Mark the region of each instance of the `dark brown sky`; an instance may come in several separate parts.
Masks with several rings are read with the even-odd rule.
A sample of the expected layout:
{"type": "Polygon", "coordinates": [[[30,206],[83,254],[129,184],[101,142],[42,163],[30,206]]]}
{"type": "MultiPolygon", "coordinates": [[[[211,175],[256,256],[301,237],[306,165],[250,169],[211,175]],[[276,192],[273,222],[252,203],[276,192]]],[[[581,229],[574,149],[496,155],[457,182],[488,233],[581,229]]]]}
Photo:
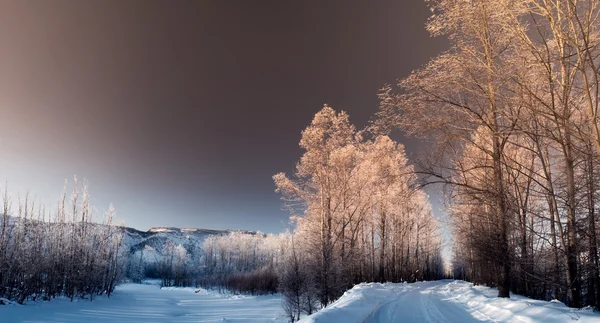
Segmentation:
{"type": "MultiPolygon", "coordinates": [[[[419,67],[445,48],[445,40],[431,38],[423,28],[429,13],[423,0],[367,1],[72,1],[0,1],[0,180],[6,180],[14,191],[28,190],[50,205],[60,193],[64,179],[75,175],[89,179],[91,192],[100,211],[113,201],[120,217],[127,225],[145,229],[158,225],[281,231],[288,219],[274,190],[271,175],[280,171],[291,172],[302,151],[297,146],[301,132],[324,103],[349,112],[352,121],[362,128],[377,108],[377,90],[385,83],[392,83],[419,67]]],[[[406,142],[409,151],[419,150],[415,141],[406,142]]]]}

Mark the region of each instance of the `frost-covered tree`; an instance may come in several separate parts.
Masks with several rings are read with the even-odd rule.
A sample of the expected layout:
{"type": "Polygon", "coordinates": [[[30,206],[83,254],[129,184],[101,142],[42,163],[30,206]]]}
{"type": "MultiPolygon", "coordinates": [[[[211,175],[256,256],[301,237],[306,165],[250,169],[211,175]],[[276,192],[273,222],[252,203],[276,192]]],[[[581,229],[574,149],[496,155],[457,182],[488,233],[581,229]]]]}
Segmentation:
{"type": "Polygon", "coordinates": [[[99,222],[95,221],[90,196],[85,185],[81,189],[75,182],[69,206],[66,202],[66,193],[64,193],[55,212],[51,213],[32,202],[28,195],[18,200],[18,208],[13,214],[8,196],[5,190],[2,213],[0,251],[0,296],[22,303],[28,300],[44,299],[48,300],[58,296],[67,296],[72,300],[77,297],[93,299],[96,295],[105,294],[110,296],[122,274],[124,257],[121,245],[123,229],[113,224],[114,211],[111,205],[105,217],[99,222]]]}
{"type": "Polygon", "coordinates": [[[392,94],[389,87],[383,91],[379,122],[375,124],[377,130],[387,130],[391,126],[398,126],[412,134],[431,137],[438,146],[442,158],[438,158],[433,165],[427,165],[426,171],[442,182],[449,183],[456,172],[452,159],[460,156],[459,150],[467,143],[471,143],[475,131],[481,127],[485,127],[489,136],[490,146],[478,147],[491,161],[491,175],[488,187],[490,201],[494,203],[491,212],[495,212],[499,226],[494,238],[497,244],[498,257],[493,260],[498,263],[497,284],[500,297],[509,297],[511,271],[509,241],[509,213],[506,200],[505,174],[502,166],[505,144],[514,131],[513,116],[519,112],[514,110],[519,104],[512,95],[513,91],[507,81],[515,68],[513,61],[515,47],[504,23],[512,13],[504,9],[515,1],[510,0],[490,1],[483,0],[469,1],[439,0],[428,3],[434,13],[426,26],[433,35],[447,35],[452,44],[451,49],[429,62],[426,66],[400,81],[401,94],[392,94]]]}
{"type": "MultiPolygon", "coordinates": [[[[281,173],[274,176],[277,192],[281,193],[287,208],[291,211],[294,230],[295,252],[303,259],[302,266],[288,279],[299,278],[299,271],[308,273],[307,280],[323,307],[334,300],[355,283],[366,281],[392,281],[428,279],[440,274],[441,260],[439,256],[441,244],[437,223],[434,219],[425,194],[416,186],[416,177],[404,153],[403,147],[384,135],[369,140],[349,122],[348,115],[325,106],[303,132],[300,145],[305,151],[292,178],[281,173]]],[[[287,263],[294,270],[294,256],[287,263]]],[[[286,286],[292,282],[281,281],[280,286],[286,286]]]]}
{"type": "Polygon", "coordinates": [[[597,189],[593,179],[597,176],[600,136],[598,132],[599,28],[600,1],[505,0],[495,1],[477,0],[473,1],[436,0],[428,2],[433,14],[426,27],[435,36],[445,35],[450,39],[451,48],[399,83],[400,92],[386,86],[381,95],[381,108],[374,129],[385,132],[396,126],[414,135],[427,137],[436,148],[428,159],[420,161],[419,172],[430,175],[429,181],[448,184],[448,194],[456,248],[456,271],[476,282],[497,285],[501,296],[507,297],[510,290],[541,298],[559,298],[574,307],[599,304],[597,221],[597,189]]]}
{"type": "Polygon", "coordinates": [[[345,112],[337,113],[326,105],[315,117],[310,126],[303,131],[300,145],[305,151],[297,167],[297,179],[294,183],[282,174],[274,175],[277,190],[303,204],[306,208],[306,220],[300,222],[299,226],[305,225],[310,237],[305,243],[310,244],[316,257],[314,272],[320,295],[321,302],[324,306],[340,296],[348,283],[342,280],[342,268],[339,261],[345,252],[341,248],[348,224],[346,216],[355,216],[349,208],[356,209],[356,206],[351,204],[349,199],[355,196],[347,194],[351,188],[350,183],[354,178],[352,173],[358,166],[355,157],[357,153],[357,144],[360,138],[345,112]]]}
{"type": "Polygon", "coordinates": [[[278,289],[282,296],[283,306],[291,322],[298,321],[303,312],[309,315],[316,311],[318,307],[316,296],[314,283],[311,279],[311,275],[308,271],[310,268],[304,265],[307,261],[305,253],[298,252],[292,236],[290,239],[288,248],[291,250],[284,259],[284,262],[279,270],[279,280],[280,284],[278,289]]]}
{"type": "Polygon", "coordinates": [[[214,286],[227,288],[230,292],[256,294],[276,293],[277,289],[277,275],[283,263],[288,239],[286,234],[274,235],[266,235],[261,233],[239,232],[234,231],[226,235],[213,235],[206,238],[202,246],[203,254],[201,262],[203,270],[201,274],[204,278],[200,284],[210,287],[214,286]]]}

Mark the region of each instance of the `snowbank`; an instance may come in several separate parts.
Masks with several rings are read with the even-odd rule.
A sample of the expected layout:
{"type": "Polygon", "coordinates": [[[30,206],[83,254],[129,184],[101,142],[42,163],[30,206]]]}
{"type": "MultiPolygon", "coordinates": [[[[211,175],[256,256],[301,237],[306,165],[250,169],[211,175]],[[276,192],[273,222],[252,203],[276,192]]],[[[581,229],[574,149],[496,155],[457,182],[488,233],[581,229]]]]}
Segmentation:
{"type": "Polygon", "coordinates": [[[587,310],[570,309],[560,302],[549,302],[534,300],[517,295],[507,299],[496,298],[497,290],[460,281],[445,280],[434,282],[423,282],[411,284],[374,283],[358,285],[348,291],[338,300],[326,308],[300,321],[304,323],[313,322],[341,323],[364,322],[478,322],[484,321],[493,322],[519,322],[530,323],[541,322],[548,323],[577,321],[579,323],[600,322],[600,314],[587,310]]]}

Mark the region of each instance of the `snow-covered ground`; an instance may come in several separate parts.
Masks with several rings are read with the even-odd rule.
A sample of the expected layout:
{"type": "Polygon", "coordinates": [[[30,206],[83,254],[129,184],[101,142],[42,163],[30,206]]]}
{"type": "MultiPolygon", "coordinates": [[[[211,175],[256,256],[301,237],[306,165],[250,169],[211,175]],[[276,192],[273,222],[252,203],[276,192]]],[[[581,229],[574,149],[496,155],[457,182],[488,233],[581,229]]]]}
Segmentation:
{"type": "Polygon", "coordinates": [[[192,288],[160,288],[154,285],[130,284],[125,284],[117,287],[111,298],[99,297],[92,302],[84,300],[80,300],[72,303],[65,299],[57,299],[50,302],[31,302],[25,305],[10,305],[0,306],[0,323],[35,323],[39,322],[50,323],[98,323],[102,322],[121,323],[128,323],[139,322],[148,323],[175,322],[179,323],[194,322],[286,322],[281,305],[281,299],[278,295],[266,296],[241,296],[220,294],[213,291],[199,290],[192,288]]]}
{"type": "Polygon", "coordinates": [[[545,323],[564,322],[600,322],[600,315],[590,310],[573,310],[558,302],[549,302],[533,300],[522,296],[511,295],[511,299],[500,299],[496,297],[497,290],[460,281],[445,280],[433,282],[422,282],[411,284],[381,284],[375,283],[361,284],[348,291],[337,301],[314,315],[304,318],[301,322],[347,323],[401,322],[407,323],[416,322],[522,322],[526,323],[541,322],[545,323]]]}
{"type": "MultiPolygon", "coordinates": [[[[579,323],[600,322],[600,315],[590,310],[573,310],[561,303],[538,301],[515,295],[508,299],[496,298],[496,290],[459,281],[444,280],[435,282],[422,282],[411,284],[361,284],[346,292],[343,297],[318,313],[304,318],[301,322],[347,323],[402,322],[517,322],[536,323],[575,322],[579,323]]],[[[92,302],[81,300],[72,303],[64,298],[46,302],[31,302],[25,305],[0,305],[0,322],[13,323],[59,323],[77,322],[90,323],[108,322],[123,323],[139,322],[148,323],[173,322],[286,322],[279,296],[240,296],[220,294],[216,292],[189,288],[160,288],[154,285],[125,284],[118,287],[111,298],[100,297],[92,302]]]]}

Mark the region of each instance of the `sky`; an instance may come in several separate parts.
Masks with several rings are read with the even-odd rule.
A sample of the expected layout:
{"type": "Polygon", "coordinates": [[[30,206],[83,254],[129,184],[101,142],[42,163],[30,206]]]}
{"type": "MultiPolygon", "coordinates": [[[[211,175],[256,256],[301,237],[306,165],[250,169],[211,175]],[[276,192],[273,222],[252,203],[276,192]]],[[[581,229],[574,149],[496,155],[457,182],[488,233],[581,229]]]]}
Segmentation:
{"type": "MultiPolygon", "coordinates": [[[[352,122],[363,128],[378,108],[377,92],[385,83],[394,83],[428,62],[447,47],[445,39],[431,38],[424,28],[429,12],[423,0],[331,1],[89,1],[34,0],[28,1],[0,1],[0,180],[11,193],[30,194],[46,205],[55,205],[66,180],[87,178],[94,205],[100,214],[113,202],[119,220],[142,231],[157,226],[245,229],[276,233],[287,228],[289,215],[283,208],[271,177],[278,172],[292,172],[303,151],[298,147],[301,132],[325,103],[349,114],[352,122]]],[[[398,136],[411,155],[422,149],[418,141],[398,136]]]]}

